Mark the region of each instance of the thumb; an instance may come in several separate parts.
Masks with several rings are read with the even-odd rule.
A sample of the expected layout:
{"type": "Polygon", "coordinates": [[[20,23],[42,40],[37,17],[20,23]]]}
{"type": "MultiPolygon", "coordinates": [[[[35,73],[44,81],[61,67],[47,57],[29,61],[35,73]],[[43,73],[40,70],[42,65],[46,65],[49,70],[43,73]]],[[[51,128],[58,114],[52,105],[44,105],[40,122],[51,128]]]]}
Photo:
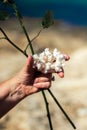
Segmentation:
{"type": "Polygon", "coordinates": [[[27,60],[26,63],[26,71],[28,72],[32,71],[33,67],[33,63],[34,61],[32,56],[30,55],[29,55],[27,60]]]}

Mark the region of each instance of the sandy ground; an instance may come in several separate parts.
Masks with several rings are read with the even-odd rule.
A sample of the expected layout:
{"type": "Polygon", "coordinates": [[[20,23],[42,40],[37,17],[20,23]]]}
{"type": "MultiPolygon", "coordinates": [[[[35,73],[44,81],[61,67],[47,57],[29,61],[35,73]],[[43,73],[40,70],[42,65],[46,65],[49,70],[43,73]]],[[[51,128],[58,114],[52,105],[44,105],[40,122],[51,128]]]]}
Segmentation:
{"type": "MultiPolygon", "coordinates": [[[[42,50],[46,47],[49,47],[50,49],[57,48],[63,52],[69,54],[71,58],[69,62],[68,61],[65,67],[65,76],[62,80],[56,75],[55,74],[56,79],[53,83],[51,89],[54,94],[65,110],[69,115],[75,124],[77,128],[77,130],[87,130],[87,76],[87,72],[86,68],[87,64],[87,39],[86,35],[87,30],[86,27],[73,27],[55,22],[55,25],[48,29],[49,30],[44,30],[41,34],[33,43],[34,48],[36,52],[40,52],[42,50]]],[[[49,130],[48,120],[47,120],[45,107],[43,98],[41,93],[40,93],[33,95],[25,99],[19,104],[3,118],[0,121],[0,130],[49,130]]],[[[0,43],[0,82],[9,78],[17,73],[22,68],[25,63],[26,59],[26,57],[24,56],[10,45],[5,40],[1,40],[0,43]]],[[[51,97],[47,91],[46,92],[49,103],[54,130],[73,130],[73,129],[64,116],[51,97]]],[[[20,47],[23,49],[26,47],[27,43],[25,38],[22,32],[17,23],[17,21],[13,20],[10,21],[1,23],[0,22],[0,26],[3,27],[7,34],[11,39],[13,41],[20,47]]],[[[36,35],[39,30],[40,20],[32,19],[27,19],[24,21],[29,34],[31,39],[36,35]]],[[[0,36],[4,36],[1,34],[0,32],[0,36]]]]}

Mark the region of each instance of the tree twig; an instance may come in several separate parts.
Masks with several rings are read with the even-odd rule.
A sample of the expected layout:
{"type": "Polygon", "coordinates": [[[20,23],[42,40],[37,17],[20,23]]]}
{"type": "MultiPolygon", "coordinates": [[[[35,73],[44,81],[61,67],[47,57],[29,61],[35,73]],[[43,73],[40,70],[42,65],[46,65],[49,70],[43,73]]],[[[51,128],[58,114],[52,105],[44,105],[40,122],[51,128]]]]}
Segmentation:
{"type": "Polygon", "coordinates": [[[4,37],[0,37],[0,40],[7,39],[4,37]]]}
{"type": "Polygon", "coordinates": [[[16,17],[17,17],[21,27],[25,35],[28,42],[28,44],[30,47],[31,53],[34,54],[34,52],[33,48],[31,44],[31,41],[28,34],[26,29],[23,23],[22,18],[18,9],[15,3],[13,4],[12,5],[13,10],[14,9],[16,17]]]}
{"type": "Polygon", "coordinates": [[[37,34],[32,40],[31,38],[31,42],[33,42],[38,36],[39,38],[40,33],[42,32],[43,28],[41,29],[40,30],[37,34]]]}
{"type": "MultiPolygon", "coordinates": [[[[39,37],[40,34],[43,29],[44,28],[40,29],[40,30],[37,34],[32,40],[31,38],[31,43],[38,37],[39,37]]],[[[28,43],[25,49],[25,51],[26,51],[29,45],[28,43]]]]}
{"type": "Polygon", "coordinates": [[[76,129],[76,127],[70,118],[62,107],[58,101],[53,94],[49,88],[48,91],[56,103],[57,105],[63,113],[67,119],[74,129],[76,129]]]}
{"type": "Polygon", "coordinates": [[[49,108],[49,104],[46,98],[45,92],[43,91],[42,90],[42,95],[43,95],[46,107],[48,120],[49,121],[50,129],[50,130],[54,130],[53,129],[51,118],[49,108]]]}
{"type": "Polygon", "coordinates": [[[28,57],[29,56],[25,53],[24,52],[24,51],[17,46],[16,47],[15,42],[14,44],[6,34],[2,28],[0,26],[0,30],[4,36],[4,40],[5,39],[13,46],[19,51],[23,54],[28,57]]]}

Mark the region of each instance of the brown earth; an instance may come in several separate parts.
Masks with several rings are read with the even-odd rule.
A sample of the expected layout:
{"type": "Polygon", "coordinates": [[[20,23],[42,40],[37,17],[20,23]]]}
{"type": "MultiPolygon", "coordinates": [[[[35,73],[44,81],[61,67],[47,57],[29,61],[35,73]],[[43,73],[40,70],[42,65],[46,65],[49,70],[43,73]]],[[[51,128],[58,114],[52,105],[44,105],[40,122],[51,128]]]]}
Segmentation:
{"type": "MultiPolygon", "coordinates": [[[[87,130],[87,100],[86,102],[87,96],[87,69],[86,71],[87,63],[87,36],[86,38],[87,31],[86,27],[71,27],[63,24],[59,24],[56,20],[55,25],[46,30],[43,30],[43,31],[39,37],[32,43],[36,52],[40,52],[42,50],[46,47],[49,47],[50,49],[57,48],[63,52],[69,54],[71,58],[69,62],[68,61],[65,67],[65,76],[62,80],[56,75],[55,74],[56,79],[53,83],[51,89],[54,94],[62,105],[65,110],[69,115],[75,124],[77,128],[77,130],[87,130]]],[[[40,92],[37,94],[33,95],[25,99],[20,103],[3,118],[0,121],[0,130],[49,130],[48,120],[47,120],[45,107],[43,98],[40,92]]],[[[0,43],[0,82],[9,78],[14,75],[22,68],[25,63],[26,59],[26,57],[15,49],[5,40],[1,40],[0,43]]],[[[0,22],[0,26],[6,31],[6,33],[11,39],[17,45],[23,49],[25,49],[27,42],[25,37],[18,25],[17,21],[12,19],[12,20],[5,22],[0,22]]],[[[46,92],[49,103],[51,114],[54,130],[71,130],[73,129],[68,122],[60,110],[56,105],[51,97],[48,93],[46,90],[46,92]]],[[[29,34],[31,38],[31,39],[36,35],[39,30],[40,20],[32,19],[27,19],[27,17],[24,21],[29,34]]],[[[0,36],[4,36],[1,34],[0,32],[0,36]]],[[[30,52],[29,50],[28,53],[30,52]]]]}

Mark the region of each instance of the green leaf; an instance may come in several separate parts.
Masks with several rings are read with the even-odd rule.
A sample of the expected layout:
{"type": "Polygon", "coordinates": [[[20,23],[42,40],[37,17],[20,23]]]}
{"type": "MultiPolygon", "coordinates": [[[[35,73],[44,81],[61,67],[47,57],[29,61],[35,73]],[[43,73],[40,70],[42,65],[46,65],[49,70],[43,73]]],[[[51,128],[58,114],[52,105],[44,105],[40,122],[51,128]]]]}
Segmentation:
{"type": "Polygon", "coordinates": [[[42,20],[42,26],[43,28],[47,28],[54,24],[53,12],[51,11],[47,11],[45,15],[42,20]]]}
{"type": "Polygon", "coordinates": [[[10,14],[5,11],[1,10],[0,11],[0,20],[7,20],[10,16],[10,14]]]}

